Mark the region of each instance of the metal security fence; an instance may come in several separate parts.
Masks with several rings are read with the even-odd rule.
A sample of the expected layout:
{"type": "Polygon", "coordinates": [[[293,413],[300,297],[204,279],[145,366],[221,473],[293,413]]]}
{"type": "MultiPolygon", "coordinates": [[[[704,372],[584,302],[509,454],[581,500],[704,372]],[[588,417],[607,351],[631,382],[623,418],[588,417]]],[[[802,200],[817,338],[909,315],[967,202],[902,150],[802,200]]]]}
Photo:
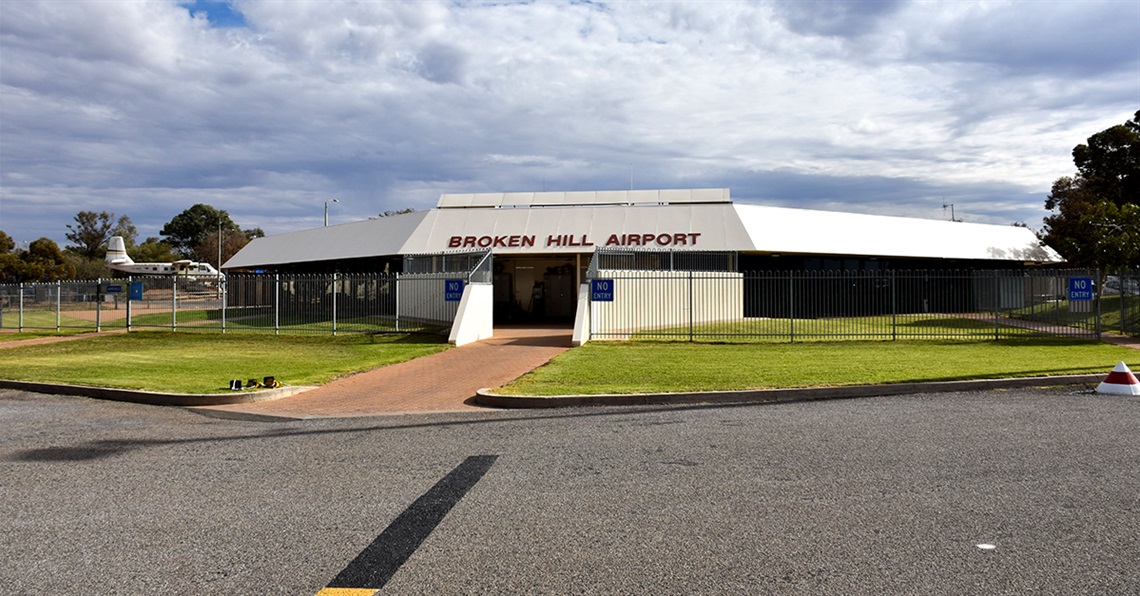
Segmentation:
{"type": "Polygon", "coordinates": [[[1140,270],[1123,271],[1118,275],[1110,275],[1106,277],[1101,294],[1101,312],[1104,330],[1129,335],[1140,335],[1140,270]]]}
{"type": "Polygon", "coordinates": [[[1137,334],[1140,315],[1134,276],[1122,276],[1115,296],[1107,283],[1097,292],[1100,276],[1095,270],[939,271],[859,271],[855,272],[619,270],[600,267],[592,272],[591,284],[598,280],[605,291],[592,291],[589,312],[592,339],[635,339],[639,338],[726,341],[794,341],[849,339],[875,340],[924,339],[999,339],[1028,336],[1097,339],[1103,331],[1137,334]]]}
{"type": "Polygon", "coordinates": [[[472,271],[430,273],[293,275],[229,275],[223,278],[132,277],[124,279],[0,285],[0,328],[24,330],[64,330],[153,329],[287,333],[392,332],[444,332],[452,326],[459,305],[454,290],[470,282],[472,271]]]}

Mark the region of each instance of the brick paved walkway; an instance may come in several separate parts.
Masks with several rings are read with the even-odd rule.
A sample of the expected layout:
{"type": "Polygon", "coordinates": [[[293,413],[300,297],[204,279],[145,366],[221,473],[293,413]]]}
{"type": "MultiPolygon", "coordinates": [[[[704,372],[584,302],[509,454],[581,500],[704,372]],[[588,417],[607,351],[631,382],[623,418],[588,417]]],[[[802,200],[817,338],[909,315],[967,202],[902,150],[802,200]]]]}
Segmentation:
{"type": "Polygon", "coordinates": [[[469,404],[478,389],[499,386],[540,366],[570,347],[571,329],[509,327],[495,329],[493,338],[399,364],[344,378],[307,392],[273,401],[208,407],[201,408],[216,411],[291,417],[320,416],[364,416],[416,412],[477,411],[487,409],[469,404]]]}

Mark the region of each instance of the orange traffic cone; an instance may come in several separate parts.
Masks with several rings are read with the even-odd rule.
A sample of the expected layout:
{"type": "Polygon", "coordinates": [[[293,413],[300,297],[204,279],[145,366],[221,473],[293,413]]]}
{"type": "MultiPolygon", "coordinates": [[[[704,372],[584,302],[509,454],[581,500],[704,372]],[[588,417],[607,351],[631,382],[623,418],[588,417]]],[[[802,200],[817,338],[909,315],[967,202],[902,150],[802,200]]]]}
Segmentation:
{"type": "Polygon", "coordinates": [[[1109,375],[1102,381],[1095,390],[1099,393],[1129,395],[1140,395],[1140,382],[1123,361],[1120,361],[1109,375]]]}

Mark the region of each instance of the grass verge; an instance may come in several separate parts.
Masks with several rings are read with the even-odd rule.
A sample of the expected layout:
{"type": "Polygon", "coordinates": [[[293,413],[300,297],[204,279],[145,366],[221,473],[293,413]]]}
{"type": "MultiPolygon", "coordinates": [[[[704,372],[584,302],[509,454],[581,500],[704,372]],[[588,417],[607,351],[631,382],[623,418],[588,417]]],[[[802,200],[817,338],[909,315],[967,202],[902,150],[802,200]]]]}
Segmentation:
{"type": "Polygon", "coordinates": [[[711,344],[668,342],[593,342],[558,356],[548,364],[496,390],[500,394],[545,396],[549,395],[653,393],[808,387],[1100,373],[1107,374],[1119,360],[1135,367],[1140,364],[1140,352],[1101,342],[1045,340],[1004,340],[1000,342],[959,342],[910,340],[895,342],[870,341],[820,342],[789,344],[711,344]]]}
{"type": "Polygon", "coordinates": [[[255,336],[157,332],[137,332],[128,334],[102,336],[57,343],[7,348],[0,354],[0,377],[4,379],[146,390],[179,393],[213,393],[226,391],[229,380],[274,377],[283,383],[291,385],[323,384],[337,377],[438,352],[448,348],[445,338],[431,335],[255,336]]]}

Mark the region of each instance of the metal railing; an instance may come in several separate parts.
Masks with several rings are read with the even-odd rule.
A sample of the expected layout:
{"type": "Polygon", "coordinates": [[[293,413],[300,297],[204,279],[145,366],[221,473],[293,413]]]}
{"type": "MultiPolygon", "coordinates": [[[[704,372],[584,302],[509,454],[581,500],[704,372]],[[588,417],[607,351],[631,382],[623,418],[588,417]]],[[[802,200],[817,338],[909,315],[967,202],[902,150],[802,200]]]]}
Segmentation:
{"type": "Polygon", "coordinates": [[[124,279],[0,285],[0,329],[31,330],[73,330],[154,329],[288,333],[391,332],[445,332],[453,323],[459,303],[447,295],[446,284],[460,280],[465,284],[471,281],[472,270],[429,273],[296,275],[292,274],[230,275],[218,279],[162,276],[143,276],[124,279]]]}
{"type": "Polygon", "coordinates": [[[492,254],[490,249],[467,251],[457,251],[423,254],[410,254],[403,257],[402,272],[417,274],[464,271],[468,272],[477,270],[482,263],[489,260],[492,254]]]}
{"type": "Polygon", "coordinates": [[[792,341],[848,339],[882,340],[915,339],[1000,339],[1016,337],[1051,337],[1095,339],[1104,331],[1128,334],[1140,334],[1140,278],[1134,275],[1116,276],[1118,290],[1108,283],[1097,293],[1100,276],[1096,270],[1021,270],[804,272],[650,271],[597,268],[591,278],[610,282],[604,301],[590,302],[590,336],[599,339],[640,338],[727,341],[792,341]],[[1071,294],[1073,284],[1089,286],[1086,293],[1071,294]]]}
{"type": "Polygon", "coordinates": [[[613,247],[597,247],[591,259],[587,275],[593,277],[600,270],[655,271],[737,271],[738,263],[738,253],[731,251],[695,251],[656,249],[633,249],[613,247]]]}

